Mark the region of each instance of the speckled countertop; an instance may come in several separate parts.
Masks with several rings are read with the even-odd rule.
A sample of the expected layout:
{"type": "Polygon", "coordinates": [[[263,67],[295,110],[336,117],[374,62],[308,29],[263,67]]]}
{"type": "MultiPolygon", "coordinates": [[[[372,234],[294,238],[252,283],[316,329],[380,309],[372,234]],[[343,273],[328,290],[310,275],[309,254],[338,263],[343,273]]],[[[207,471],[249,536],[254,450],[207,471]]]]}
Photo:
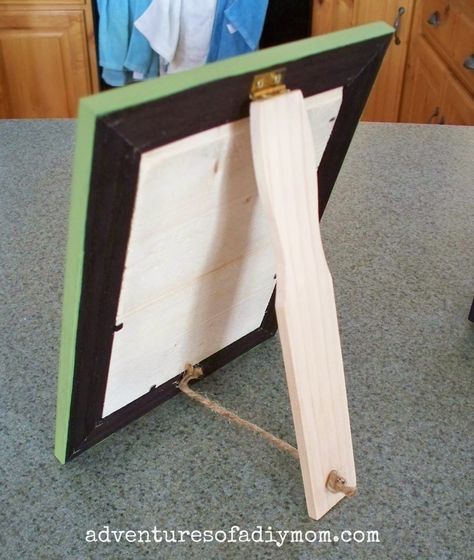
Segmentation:
{"type": "MultiPolygon", "coordinates": [[[[67,465],[61,467],[52,454],[63,268],[74,124],[70,121],[0,121],[0,524],[0,559],[192,558],[353,559],[472,559],[469,525],[472,514],[472,378],[474,370],[474,327],[466,320],[474,292],[474,128],[368,124],[359,127],[323,220],[324,241],[336,289],[360,496],[341,502],[319,522],[308,520],[298,463],[252,435],[239,430],[179,395],[67,465]],[[106,524],[112,529],[229,529],[233,524],[253,531],[257,525],[283,530],[379,531],[380,543],[253,544],[243,543],[85,543],[87,529],[99,531],[106,524]]],[[[227,406],[291,442],[295,442],[278,338],[272,339],[202,382],[201,388],[227,406]]]]}

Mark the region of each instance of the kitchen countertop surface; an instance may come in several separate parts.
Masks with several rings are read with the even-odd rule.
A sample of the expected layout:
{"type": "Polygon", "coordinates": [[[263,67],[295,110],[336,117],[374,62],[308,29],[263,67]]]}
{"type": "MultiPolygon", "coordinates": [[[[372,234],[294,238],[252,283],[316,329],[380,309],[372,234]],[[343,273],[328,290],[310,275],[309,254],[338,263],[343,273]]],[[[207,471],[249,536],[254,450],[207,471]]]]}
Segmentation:
{"type": "MultiPolygon", "coordinates": [[[[180,394],[64,467],[53,456],[56,385],[69,188],[74,138],[74,121],[32,121],[0,121],[0,508],[0,558],[17,559],[185,558],[360,559],[472,559],[472,469],[474,326],[466,320],[474,293],[474,127],[360,124],[322,222],[324,241],[336,291],[358,479],[359,496],[343,500],[318,523],[308,519],[298,462],[249,433],[243,432],[180,394]],[[331,531],[333,536],[350,537],[340,531],[379,531],[380,542],[285,543],[281,548],[275,543],[86,543],[87,530],[153,530],[230,529],[234,524],[253,532],[259,526],[292,531],[331,531]]],[[[200,388],[244,417],[295,443],[279,342],[276,336],[200,383],[200,388]]]]}

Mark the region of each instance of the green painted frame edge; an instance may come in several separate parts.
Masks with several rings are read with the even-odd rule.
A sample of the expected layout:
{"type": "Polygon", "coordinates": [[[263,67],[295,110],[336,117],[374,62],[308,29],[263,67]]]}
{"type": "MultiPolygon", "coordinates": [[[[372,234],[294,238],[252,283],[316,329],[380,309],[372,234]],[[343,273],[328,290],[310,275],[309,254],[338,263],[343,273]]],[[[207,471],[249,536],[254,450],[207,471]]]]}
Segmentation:
{"type": "Polygon", "coordinates": [[[291,61],[393,33],[393,28],[384,22],[376,22],[267,49],[207,65],[200,68],[105,92],[81,99],[76,132],[76,143],[70,204],[64,287],[57,397],[55,455],[61,463],[65,464],[73,383],[75,355],[75,346],[82,281],[85,230],[96,118],[100,116],[167,96],[211,82],[279,65],[284,61],[291,61]]]}

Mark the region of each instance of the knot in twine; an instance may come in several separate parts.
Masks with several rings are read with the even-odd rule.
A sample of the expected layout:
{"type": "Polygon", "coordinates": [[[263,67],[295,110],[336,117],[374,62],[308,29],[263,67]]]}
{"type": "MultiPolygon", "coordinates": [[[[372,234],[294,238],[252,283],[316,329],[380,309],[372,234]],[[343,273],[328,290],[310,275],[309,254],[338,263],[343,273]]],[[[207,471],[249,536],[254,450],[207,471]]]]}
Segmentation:
{"type": "Polygon", "coordinates": [[[357,488],[347,485],[346,479],[339,474],[336,470],[332,470],[329,475],[326,483],[326,487],[331,491],[336,493],[340,492],[344,493],[347,497],[354,497],[357,493],[357,488]]]}

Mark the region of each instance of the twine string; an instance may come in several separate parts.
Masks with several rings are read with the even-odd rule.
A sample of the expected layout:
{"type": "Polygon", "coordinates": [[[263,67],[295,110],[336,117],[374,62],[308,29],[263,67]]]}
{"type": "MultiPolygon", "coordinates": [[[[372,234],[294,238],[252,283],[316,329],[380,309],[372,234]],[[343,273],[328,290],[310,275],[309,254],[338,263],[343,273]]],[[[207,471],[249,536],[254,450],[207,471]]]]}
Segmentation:
{"type": "MultiPolygon", "coordinates": [[[[280,450],[287,453],[297,460],[299,460],[298,450],[293,446],[257,425],[244,419],[202,394],[190,388],[189,383],[203,376],[203,372],[201,367],[187,363],[185,367],[185,371],[180,381],[178,386],[181,391],[190,398],[208,409],[232,422],[236,425],[260,436],[280,450]]],[[[333,492],[341,492],[350,497],[354,496],[357,491],[355,487],[348,486],[345,479],[336,470],[332,470],[329,475],[327,480],[326,487],[333,492]]]]}
{"type": "Polygon", "coordinates": [[[279,449],[289,454],[296,459],[299,460],[298,450],[285,441],[277,437],[253,423],[243,419],[233,412],[225,408],[216,402],[211,400],[204,395],[194,390],[189,387],[189,382],[199,378],[203,375],[202,368],[198,367],[194,367],[190,364],[186,364],[185,372],[179,384],[179,389],[189,397],[215,413],[227,419],[236,425],[262,437],[279,449]]]}

